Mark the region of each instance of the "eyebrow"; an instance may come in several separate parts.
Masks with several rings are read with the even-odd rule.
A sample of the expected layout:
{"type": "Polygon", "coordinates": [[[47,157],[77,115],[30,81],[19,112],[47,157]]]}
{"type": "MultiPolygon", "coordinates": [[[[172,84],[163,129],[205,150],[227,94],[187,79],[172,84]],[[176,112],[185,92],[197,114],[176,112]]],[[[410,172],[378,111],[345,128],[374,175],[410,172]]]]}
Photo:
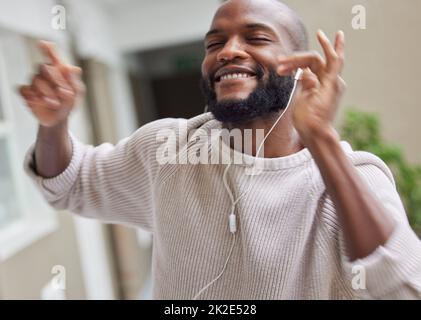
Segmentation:
{"type": "MultiPolygon", "coordinates": [[[[249,23],[251,24],[246,24],[245,27],[247,29],[263,29],[274,34],[275,34],[274,29],[269,26],[263,23],[249,23]]],[[[212,35],[217,34],[222,32],[222,30],[220,29],[213,29],[206,33],[205,38],[205,39],[212,35]]]]}

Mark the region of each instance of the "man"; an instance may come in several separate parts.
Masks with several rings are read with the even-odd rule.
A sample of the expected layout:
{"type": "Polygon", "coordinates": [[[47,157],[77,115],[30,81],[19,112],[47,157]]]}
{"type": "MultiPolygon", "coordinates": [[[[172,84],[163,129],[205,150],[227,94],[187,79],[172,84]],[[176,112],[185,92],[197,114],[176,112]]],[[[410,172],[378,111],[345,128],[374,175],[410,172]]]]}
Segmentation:
{"type": "Polygon", "coordinates": [[[306,31],[297,15],[286,6],[274,0],[230,0],[221,5],[205,38],[206,55],[202,69],[202,86],[211,112],[191,119],[165,119],[150,123],[116,145],[105,144],[95,148],[84,145],[68,132],[67,119],[83,89],[78,77],[80,69],[63,64],[49,43],[41,44],[52,63],[43,65],[31,85],[22,87],[21,92],[40,124],[37,142],[27,155],[26,168],[48,201],[56,208],[69,209],[86,217],[143,228],[154,234],[153,255],[154,299],[296,299],[421,298],[421,243],[410,227],[389,170],[381,160],[371,154],[352,151],[348,143],[342,143],[332,124],[345,85],[340,77],[344,62],[344,34],[338,31],[333,46],[321,31],[317,35],[325,57],[308,51],[306,31]],[[263,158],[257,158],[258,144],[254,142],[249,155],[244,149],[228,151],[242,155],[247,161],[262,163],[261,172],[249,178],[245,164],[220,164],[204,165],[160,163],[157,159],[160,132],[164,129],[177,133],[177,141],[187,141],[176,151],[180,153],[198,147],[177,129],[185,125],[188,135],[197,129],[207,132],[213,129],[238,129],[242,131],[263,129],[266,136],[263,158]],[[294,74],[299,67],[304,71],[290,107],[286,110],[294,84],[294,74]]]}

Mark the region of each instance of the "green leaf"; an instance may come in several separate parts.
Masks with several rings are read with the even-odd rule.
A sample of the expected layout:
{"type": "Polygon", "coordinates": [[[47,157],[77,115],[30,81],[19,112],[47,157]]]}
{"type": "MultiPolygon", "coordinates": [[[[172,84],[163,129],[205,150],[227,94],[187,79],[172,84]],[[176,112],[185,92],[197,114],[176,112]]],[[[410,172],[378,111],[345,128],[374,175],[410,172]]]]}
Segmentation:
{"type": "Polygon", "coordinates": [[[377,114],[362,112],[350,107],[346,112],[341,131],[342,138],[350,143],[355,150],[359,150],[371,152],[379,157],[389,166],[393,173],[396,181],[397,188],[407,213],[409,221],[416,233],[421,236],[421,167],[409,164],[400,148],[387,143],[382,139],[380,131],[380,124],[377,114]]]}

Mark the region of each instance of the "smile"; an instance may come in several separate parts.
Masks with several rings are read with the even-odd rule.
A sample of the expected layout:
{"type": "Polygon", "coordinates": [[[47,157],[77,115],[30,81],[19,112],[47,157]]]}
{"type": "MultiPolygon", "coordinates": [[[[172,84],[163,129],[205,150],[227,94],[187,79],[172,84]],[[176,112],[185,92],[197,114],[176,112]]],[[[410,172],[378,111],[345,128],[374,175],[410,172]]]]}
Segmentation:
{"type": "Polygon", "coordinates": [[[235,73],[233,74],[228,74],[221,77],[216,81],[219,82],[220,82],[228,80],[247,79],[245,78],[254,78],[255,76],[250,74],[244,73],[235,73]]]}
{"type": "Polygon", "coordinates": [[[231,66],[233,67],[228,67],[220,69],[216,74],[215,77],[215,81],[217,82],[238,80],[242,80],[256,77],[256,73],[252,70],[250,68],[237,66],[231,66]]]}

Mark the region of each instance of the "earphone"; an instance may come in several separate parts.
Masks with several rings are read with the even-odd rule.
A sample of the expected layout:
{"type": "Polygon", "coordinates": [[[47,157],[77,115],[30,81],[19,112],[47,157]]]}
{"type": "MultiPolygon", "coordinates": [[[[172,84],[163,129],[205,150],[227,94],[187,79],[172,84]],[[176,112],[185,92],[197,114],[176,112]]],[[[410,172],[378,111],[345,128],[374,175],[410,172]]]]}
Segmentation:
{"type": "MultiPolygon", "coordinates": [[[[193,300],[195,300],[204,292],[217,281],[220,279],[225,271],[231,257],[236,242],[237,222],[237,218],[235,212],[236,206],[239,201],[248,193],[251,188],[251,184],[249,184],[249,188],[242,194],[236,199],[234,199],[234,196],[228,184],[227,178],[227,174],[232,164],[231,160],[225,169],[223,175],[223,180],[224,186],[230,198],[232,204],[231,209],[229,217],[229,229],[233,236],[232,243],[228,256],[221,271],[218,276],[211,281],[196,294],[193,300]]],[[[285,114],[290,107],[298,85],[298,83],[301,79],[303,71],[300,67],[295,74],[294,81],[294,85],[288,102],[286,107],[264,138],[256,152],[256,158],[258,158],[261,150],[265,142],[269,136],[273,131],[285,114]]]]}

